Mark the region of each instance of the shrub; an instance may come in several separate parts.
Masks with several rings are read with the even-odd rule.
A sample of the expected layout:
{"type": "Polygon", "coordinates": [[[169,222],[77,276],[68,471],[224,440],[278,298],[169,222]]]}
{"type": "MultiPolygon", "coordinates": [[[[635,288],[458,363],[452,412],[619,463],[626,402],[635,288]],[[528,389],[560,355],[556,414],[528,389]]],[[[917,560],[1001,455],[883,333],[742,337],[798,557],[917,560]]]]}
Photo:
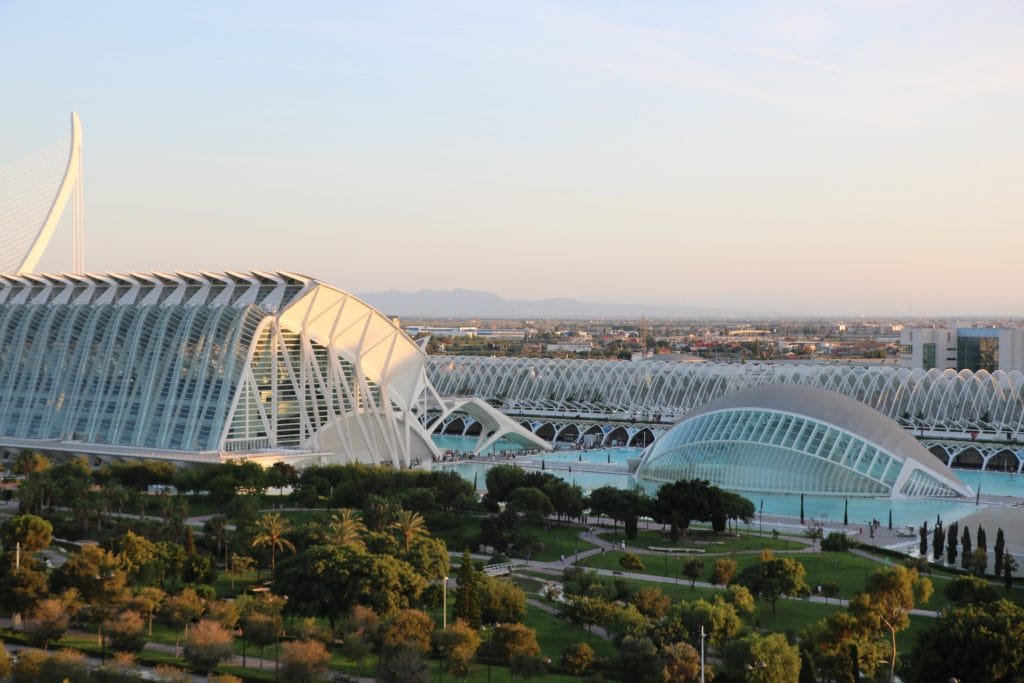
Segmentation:
{"type": "Polygon", "coordinates": [[[280,678],[286,683],[311,683],[316,680],[325,672],[330,661],[331,657],[324,644],[316,640],[305,640],[289,642],[282,644],[280,678]]]}
{"type": "Polygon", "coordinates": [[[139,674],[134,655],[126,652],[118,652],[110,659],[105,662],[98,668],[93,671],[92,678],[96,683],[133,683],[139,680],[139,674]]]}
{"type": "Polygon", "coordinates": [[[38,680],[42,683],[61,683],[65,681],[77,682],[86,680],[89,675],[89,666],[84,654],[74,650],[65,649],[55,653],[43,661],[40,667],[40,675],[38,680]]]}
{"type": "Polygon", "coordinates": [[[207,673],[220,662],[230,657],[233,652],[233,634],[215,621],[204,619],[190,629],[184,650],[184,656],[192,668],[202,673],[207,673]]]}
{"type": "Polygon", "coordinates": [[[828,552],[839,552],[847,550],[854,546],[854,542],[846,534],[839,532],[831,532],[821,542],[821,550],[828,552]]]}
{"type": "Polygon", "coordinates": [[[64,607],[57,599],[47,599],[39,602],[30,614],[25,626],[25,630],[30,642],[47,649],[50,642],[60,639],[67,630],[69,623],[64,607]]]}
{"type": "Polygon", "coordinates": [[[0,679],[5,679],[11,675],[12,668],[11,659],[6,649],[0,640],[0,679]]]}
{"type": "Polygon", "coordinates": [[[13,680],[17,683],[34,683],[40,680],[42,667],[47,658],[46,654],[37,650],[22,650],[19,655],[18,659],[13,668],[13,680]]]}
{"type": "Polygon", "coordinates": [[[142,618],[136,611],[126,610],[117,615],[114,619],[104,622],[103,628],[105,635],[109,638],[111,648],[116,651],[133,653],[141,650],[146,643],[145,624],[142,618]]]}
{"type": "Polygon", "coordinates": [[[160,683],[192,683],[192,676],[186,672],[176,667],[169,665],[158,665],[154,670],[155,679],[160,683]]]}

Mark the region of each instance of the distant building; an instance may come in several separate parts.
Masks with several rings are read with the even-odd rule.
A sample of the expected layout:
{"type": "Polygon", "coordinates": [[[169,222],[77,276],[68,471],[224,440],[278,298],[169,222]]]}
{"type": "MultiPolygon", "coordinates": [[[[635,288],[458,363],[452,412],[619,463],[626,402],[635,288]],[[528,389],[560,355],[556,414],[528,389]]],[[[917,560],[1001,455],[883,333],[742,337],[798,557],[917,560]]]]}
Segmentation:
{"type": "Polygon", "coordinates": [[[588,353],[592,350],[592,343],[551,343],[546,345],[546,350],[550,352],[588,353]]]}
{"type": "Polygon", "coordinates": [[[409,336],[414,337],[424,333],[440,337],[476,337],[478,333],[478,328],[473,326],[445,327],[411,325],[405,327],[404,330],[409,336]]]}
{"type": "Polygon", "coordinates": [[[1024,330],[989,328],[953,327],[947,328],[906,328],[901,331],[900,342],[900,357],[902,366],[914,369],[964,370],[993,372],[997,370],[1010,371],[1024,371],[1024,330]]]}

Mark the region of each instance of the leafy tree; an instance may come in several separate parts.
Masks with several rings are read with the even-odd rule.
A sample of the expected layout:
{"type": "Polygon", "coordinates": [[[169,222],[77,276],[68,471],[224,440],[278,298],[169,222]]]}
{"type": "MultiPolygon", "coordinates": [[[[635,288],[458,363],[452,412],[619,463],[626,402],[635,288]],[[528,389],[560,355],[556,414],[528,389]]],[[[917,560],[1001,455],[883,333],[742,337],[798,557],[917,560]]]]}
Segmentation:
{"type": "Polygon", "coordinates": [[[736,574],[737,570],[737,564],[735,560],[730,558],[723,558],[715,561],[714,567],[710,579],[711,584],[724,586],[728,585],[736,574]]]}
{"type": "Polygon", "coordinates": [[[43,678],[43,666],[49,658],[44,652],[30,650],[24,651],[24,650],[19,653],[17,661],[14,665],[13,670],[13,679],[15,683],[38,683],[43,678]]]}
{"type": "Polygon", "coordinates": [[[142,587],[127,602],[127,606],[141,614],[146,616],[147,622],[147,633],[152,636],[152,629],[153,615],[162,604],[166,597],[166,593],[159,588],[153,587],[142,587]]]}
{"type": "Polygon", "coordinates": [[[704,568],[704,563],[700,560],[695,558],[684,561],[683,570],[683,574],[691,580],[691,590],[695,587],[695,582],[701,575],[704,568]]]}
{"type": "Polygon", "coordinates": [[[911,683],[956,680],[964,681],[985,681],[989,683],[1008,683],[1024,680],[1024,648],[1019,647],[1024,637],[1024,609],[1004,599],[993,602],[966,606],[943,611],[938,618],[924,628],[918,637],[909,657],[910,664],[906,676],[911,683]]]}
{"type": "Polygon", "coordinates": [[[754,596],[768,601],[772,605],[773,615],[776,610],[776,603],[782,596],[806,596],[810,594],[810,588],[804,579],[806,571],[802,563],[789,558],[780,558],[761,561],[749,566],[742,571],[737,579],[738,583],[748,588],[754,596]]]}
{"type": "Polygon", "coordinates": [[[218,600],[208,604],[206,617],[220,624],[230,630],[234,630],[238,624],[241,616],[240,607],[236,601],[232,600],[218,600]]]}
{"type": "Polygon", "coordinates": [[[456,620],[455,624],[444,630],[434,631],[433,638],[435,646],[448,659],[448,672],[458,679],[465,679],[472,671],[474,657],[481,643],[479,634],[463,620],[456,620]]]}
{"type": "Polygon", "coordinates": [[[774,633],[762,636],[756,632],[729,643],[722,652],[723,663],[736,679],[751,683],[789,683],[798,679],[800,668],[800,658],[796,647],[789,644],[783,634],[774,633]]]}
{"type": "Polygon", "coordinates": [[[178,655],[180,640],[180,630],[199,617],[205,609],[206,603],[192,588],[185,588],[179,594],[165,598],[160,611],[168,622],[179,630],[176,634],[175,651],[175,658],[178,655]]]}
{"type": "Polygon", "coordinates": [[[919,576],[917,572],[898,566],[878,569],[868,577],[866,591],[857,593],[850,601],[850,612],[869,632],[888,633],[890,642],[889,656],[890,668],[890,683],[895,675],[897,650],[896,645],[896,633],[906,628],[909,624],[909,613],[918,603],[927,602],[931,595],[933,589],[930,581],[919,576]]]}
{"type": "Polygon", "coordinates": [[[48,594],[46,574],[41,571],[36,562],[23,560],[20,568],[9,566],[4,568],[3,575],[0,579],[0,607],[19,615],[31,609],[48,594]]]}
{"type": "Polygon", "coordinates": [[[613,603],[611,618],[607,625],[609,632],[618,640],[625,636],[630,635],[636,637],[642,637],[648,635],[651,625],[650,621],[631,604],[627,604],[623,607],[613,603]]]}
{"type": "Polygon", "coordinates": [[[561,658],[561,664],[578,678],[594,664],[595,660],[595,653],[592,647],[586,643],[574,643],[566,648],[563,652],[561,658]]]}
{"type": "Polygon", "coordinates": [[[648,511],[651,502],[637,490],[625,490],[610,486],[603,486],[592,491],[589,501],[591,513],[601,515],[606,515],[612,519],[614,523],[623,522],[626,537],[632,539],[636,537],[639,517],[648,511]]]}
{"type": "Polygon", "coordinates": [[[821,541],[821,550],[827,552],[839,552],[847,550],[853,546],[853,542],[845,533],[839,532],[831,532],[821,541]]]}
{"type": "Polygon", "coordinates": [[[633,571],[642,571],[646,568],[639,556],[634,553],[626,552],[619,559],[619,563],[621,567],[629,572],[631,577],[633,571]]]}
{"type": "Polygon", "coordinates": [[[508,509],[519,515],[526,521],[533,524],[542,524],[545,518],[554,512],[554,506],[550,498],[541,490],[535,487],[521,487],[512,492],[508,501],[508,509]]]}
{"type": "Polygon", "coordinates": [[[331,659],[331,655],[323,643],[317,640],[300,640],[287,642],[282,645],[280,658],[281,662],[280,679],[286,683],[312,683],[320,678],[326,671],[331,659]]]}
{"type": "Polygon", "coordinates": [[[343,639],[341,645],[341,654],[357,663],[357,678],[361,676],[364,662],[371,650],[370,645],[361,633],[353,631],[346,634],[343,639]]]}
{"type": "Polygon", "coordinates": [[[403,609],[398,611],[385,621],[381,630],[381,643],[384,648],[396,648],[400,646],[415,647],[425,654],[430,650],[433,627],[433,620],[424,612],[413,609],[403,609]]]}
{"type": "Polygon", "coordinates": [[[543,676],[547,671],[546,662],[538,655],[515,655],[509,662],[511,675],[514,676],[518,675],[528,681],[538,676],[543,676]]]}
{"type": "Polygon", "coordinates": [[[204,619],[189,630],[184,649],[184,656],[192,668],[202,673],[207,673],[220,662],[230,658],[233,653],[233,636],[231,632],[213,620],[204,619]]]}
{"type": "Polygon", "coordinates": [[[483,623],[498,623],[521,622],[526,618],[526,596],[524,591],[513,583],[480,574],[479,578],[478,591],[478,599],[481,611],[481,619],[483,623]]]}
{"type": "Polygon", "coordinates": [[[826,599],[826,603],[827,605],[828,598],[835,597],[839,594],[840,586],[835,580],[830,580],[822,584],[822,591],[826,599]]]}
{"type": "Polygon", "coordinates": [[[47,649],[50,643],[63,637],[69,627],[69,619],[60,601],[53,599],[44,599],[37,604],[29,615],[28,619],[25,624],[25,629],[32,643],[47,649]]]}
{"type": "Polygon", "coordinates": [[[389,648],[382,651],[377,674],[377,678],[384,683],[428,683],[427,667],[423,653],[418,647],[405,645],[394,648],[389,648]]]}
{"type": "Polygon", "coordinates": [[[861,672],[869,676],[873,676],[878,661],[885,657],[872,642],[868,631],[848,611],[837,611],[808,628],[805,644],[814,670],[840,683],[857,683],[861,672]]]}
{"type": "Polygon", "coordinates": [[[34,473],[44,472],[52,468],[52,463],[49,458],[38,452],[26,450],[21,450],[9,467],[10,471],[16,474],[24,476],[34,473]]]}
{"type": "MultiPolygon", "coordinates": [[[[696,649],[684,641],[668,645],[663,645],[659,651],[660,679],[663,683],[695,683],[700,680],[700,656],[696,649]]],[[[712,668],[706,665],[705,670],[705,680],[712,680],[714,676],[712,668]]]]}
{"type": "Polygon", "coordinates": [[[995,591],[989,583],[983,579],[972,575],[959,576],[945,585],[944,592],[945,596],[953,603],[959,606],[981,603],[993,602],[998,599],[995,591]]]}
{"type": "Polygon", "coordinates": [[[646,587],[638,590],[629,596],[629,602],[636,607],[638,611],[646,617],[653,620],[659,620],[667,614],[672,604],[671,598],[660,589],[656,587],[646,587]]]}
{"type": "Polygon", "coordinates": [[[280,513],[267,513],[256,522],[257,533],[252,542],[252,548],[268,547],[271,554],[271,577],[276,579],[276,555],[278,551],[290,550],[294,554],[296,546],[284,536],[289,532],[289,524],[287,519],[282,519],[280,513]]]}
{"type": "Polygon", "coordinates": [[[479,587],[483,574],[476,567],[467,547],[463,554],[458,576],[458,583],[454,608],[455,616],[464,620],[474,628],[479,628],[482,622],[482,610],[479,587]]]}
{"type": "Polygon", "coordinates": [[[658,655],[658,650],[650,638],[639,638],[631,636],[625,636],[619,645],[618,652],[614,665],[621,680],[639,683],[653,683],[660,680],[660,672],[659,668],[661,661],[658,655]]]}
{"type": "Polygon", "coordinates": [[[586,626],[589,634],[592,626],[608,623],[611,619],[615,609],[612,604],[601,598],[594,598],[577,595],[563,605],[565,616],[573,623],[586,626]]]}
{"type": "Polygon", "coordinates": [[[2,642],[0,642],[0,678],[5,679],[11,675],[12,671],[12,667],[10,655],[8,653],[2,642]]]}
{"type": "Polygon", "coordinates": [[[735,608],[720,596],[716,596],[712,602],[702,599],[691,602],[682,601],[676,605],[670,613],[669,619],[676,622],[675,633],[679,636],[696,633],[703,626],[710,643],[718,646],[736,637],[742,631],[743,623],[735,608]]]}
{"type": "Polygon", "coordinates": [[[145,624],[139,613],[133,610],[125,610],[106,622],[103,629],[106,636],[110,640],[111,646],[115,651],[132,653],[141,651],[146,643],[145,624]]]}
{"type": "Polygon", "coordinates": [[[755,611],[756,605],[753,597],[749,590],[744,586],[735,584],[729,586],[720,594],[723,600],[734,607],[738,614],[751,614],[755,611]]]}
{"type": "Polygon", "coordinates": [[[244,619],[243,626],[243,637],[245,641],[259,648],[260,670],[263,665],[263,653],[266,647],[276,642],[283,628],[282,620],[280,615],[271,615],[259,612],[254,612],[244,619]]]}
{"type": "Polygon", "coordinates": [[[449,575],[450,569],[450,558],[447,546],[443,540],[426,536],[421,536],[412,541],[409,551],[400,555],[400,559],[406,562],[416,570],[420,575],[429,580],[437,580],[449,575]]]}
{"type": "Polygon", "coordinates": [[[0,536],[5,552],[14,554],[17,542],[21,544],[21,552],[29,554],[48,548],[51,542],[53,528],[50,522],[35,515],[26,514],[16,516],[9,519],[0,530],[0,536]]]}
{"type": "Polygon", "coordinates": [[[158,546],[154,542],[142,535],[136,534],[129,529],[124,535],[115,541],[110,549],[120,559],[122,566],[132,580],[148,583],[155,583],[165,572],[165,568],[158,566],[161,558],[158,546]]]}
{"type": "Polygon", "coordinates": [[[351,547],[343,549],[335,546],[314,546],[283,562],[280,575],[274,583],[276,594],[289,596],[288,609],[295,613],[327,617],[333,628],[335,620],[345,614],[357,603],[373,608],[378,613],[386,614],[415,604],[426,585],[426,581],[407,563],[389,556],[368,554],[351,547]]]}
{"type": "Polygon", "coordinates": [[[99,635],[102,639],[102,624],[118,610],[121,603],[128,597],[127,586],[127,575],[119,557],[97,546],[86,545],[70,555],[66,563],[53,572],[50,578],[51,591],[56,592],[71,588],[77,590],[82,600],[98,623],[99,635]]]}
{"type": "Polygon", "coordinates": [[[704,480],[694,480],[682,480],[669,484],[664,484],[659,490],[653,506],[653,512],[659,521],[670,524],[670,534],[673,542],[677,541],[680,531],[685,532],[692,521],[710,521],[715,532],[723,532],[729,519],[749,520],[753,518],[754,508],[751,502],[735,493],[725,491],[704,480]]]}
{"type": "Polygon", "coordinates": [[[69,649],[65,649],[55,653],[44,660],[39,669],[39,683],[61,683],[65,681],[83,681],[89,678],[89,665],[84,653],[69,649]]]}
{"type": "Polygon", "coordinates": [[[492,652],[498,660],[507,663],[511,662],[514,657],[534,657],[540,654],[540,647],[538,643],[535,630],[521,624],[500,624],[495,627],[491,643],[492,652]]]}

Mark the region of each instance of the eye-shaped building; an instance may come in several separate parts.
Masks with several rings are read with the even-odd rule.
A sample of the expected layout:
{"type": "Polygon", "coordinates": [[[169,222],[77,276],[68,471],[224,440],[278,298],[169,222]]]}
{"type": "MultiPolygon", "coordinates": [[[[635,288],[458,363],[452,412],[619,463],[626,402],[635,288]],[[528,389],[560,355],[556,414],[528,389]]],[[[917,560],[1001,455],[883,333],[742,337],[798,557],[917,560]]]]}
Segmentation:
{"type": "Polygon", "coordinates": [[[803,385],[784,384],[761,386],[729,394],[696,410],[655,441],[644,453],[636,477],[668,483],[681,479],[701,478],[724,488],[755,492],[845,496],[952,497],[973,495],[968,487],[947,467],[896,422],[860,402],[828,390],[803,385]]]}

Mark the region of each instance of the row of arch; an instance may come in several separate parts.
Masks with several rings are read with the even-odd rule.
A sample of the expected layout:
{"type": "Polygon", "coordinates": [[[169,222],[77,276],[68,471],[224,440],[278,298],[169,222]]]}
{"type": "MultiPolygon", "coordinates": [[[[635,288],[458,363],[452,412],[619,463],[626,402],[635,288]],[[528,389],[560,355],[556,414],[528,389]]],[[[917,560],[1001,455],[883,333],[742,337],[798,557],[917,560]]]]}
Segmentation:
{"type": "MultiPolygon", "coordinates": [[[[552,443],[567,444],[576,447],[610,447],[617,446],[643,448],[651,444],[665,429],[655,427],[591,422],[525,421],[519,423],[540,438],[552,443]]],[[[481,434],[483,427],[480,422],[471,417],[462,415],[456,415],[445,418],[435,432],[444,435],[466,437],[477,437],[481,434]]]]}
{"type": "Polygon", "coordinates": [[[427,372],[440,393],[447,396],[470,395],[484,398],[508,414],[560,416],[569,413],[595,419],[627,420],[672,423],[702,405],[721,396],[750,387],[778,383],[804,384],[832,390],[871,406],[909,429],[1016,436],[1024,433],[1024,373],[911,369],[888,366],[809,365],[760,363],[738,364],[511,358],[433,356],[427,372]]]}

